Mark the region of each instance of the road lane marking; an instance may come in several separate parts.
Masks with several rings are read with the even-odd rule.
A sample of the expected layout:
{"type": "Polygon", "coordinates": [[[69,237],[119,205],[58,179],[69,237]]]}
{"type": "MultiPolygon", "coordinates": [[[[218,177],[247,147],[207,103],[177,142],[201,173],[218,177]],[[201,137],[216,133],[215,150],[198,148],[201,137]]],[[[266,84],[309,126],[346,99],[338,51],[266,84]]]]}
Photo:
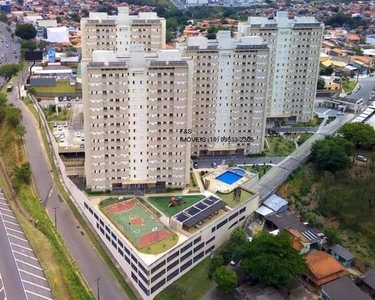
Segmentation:
{"type": "Polygon", "coordinates": [[[20,226],[20,225],[16,223],[5,220],[2,221],[5,223],[7,223],[18,226],[19,228],[20,226]]]}
{"type": "MultiPolygon", "coordinates": [[[[3,212],[0,211],[0,212],[3,216],[8,217],[12,219],[16,219],[14,216],[8,215],[3,212]]],[[[1,208],[0,210],[2,210],[1,208]]]]}
{"type": "Polygon", "coordinates": [[[47,279],[45,278],[30,272],[20,269],[19,269],[20,271],[29,275],[32,276],[36,277],[43,280],[47,282],[47,279]]]}
{"type": "Polygon", "coordinates": [[[23,246],[13,243],[10,242],[10,243],[13,247],[14,244],[14,246],[22,248],[26,250],[34,252],[33,251],[33,249],[23,246]]]}
{"type": "Polygon", "coordinates": [[[7,234],[12,237],[20,240],[26,242],[28,242],[26,239],[18,237],[18,236],[8,233],[7,234]]]}
{"type": "Polygon", "coordinates": [[[31,285],[33,285],[46,290],[49,291],[51,291],[51,289],[47,287],[34,283],[26,280],[22,280],[25,282],[31,285]]]}
{"type": "Polygon", "coordinates": [[[5,227],[7,231],[8,230],[11,230],[18,233],[23,234],[25,234],[23,232],[9,227],[5,227]]]}
{"type": "Polygon", "coordinates": [[[0,200],[0,205],[3,205],[9,208],[9,205],[5,202],[1,202],[0,200]]]}
{"type": "Polygon", "coordinates": [[[33,256],[30,256],[21,252],[14,250],[12,251],[15,253],[21,255],[34,260],[37,261],[39,260],[35,257],[33,256]]]}
{"type": "Polygon", "coordinates": [[[41,271],[43,271],[43,269],[39,267],[32,264],[26,262],[22,260],[16,258],[15,260],[18,262],[23,263],[26,265],[27,265],[41,271]]]}
{"type": "Polygon", "coordinates": [[[38,297],[39,297],[49,300],[53,300],[53,299],[39,294],[26,290],[25,289],[26,292],[34,295],[38,297]]]}

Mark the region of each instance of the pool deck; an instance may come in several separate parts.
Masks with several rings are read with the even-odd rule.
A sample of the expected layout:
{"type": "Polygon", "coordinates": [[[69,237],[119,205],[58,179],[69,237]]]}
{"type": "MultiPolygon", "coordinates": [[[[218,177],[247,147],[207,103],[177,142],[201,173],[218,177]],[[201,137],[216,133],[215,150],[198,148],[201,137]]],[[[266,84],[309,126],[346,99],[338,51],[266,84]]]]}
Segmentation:
{"type": "MultiPolygon", "coordinates": [[[[216,193],[217,192],[224,193],[229,193],[249,180],[257,180],[258,175],[247,171],[246,170],[246,174],[240,179],[229,185],[215,178],[218,176],[226,172],[226,171],[230,171],[232,168],[224,167],[225,166],[219,166],[218,168],[214,170],[210,169],[211,173],[206,174],[202,179],[205,180],[209,180],[210,184],[208,188],[210,190],[216,193]]],[[[240,169],[237,167],[233,169],[240,169]]]]}

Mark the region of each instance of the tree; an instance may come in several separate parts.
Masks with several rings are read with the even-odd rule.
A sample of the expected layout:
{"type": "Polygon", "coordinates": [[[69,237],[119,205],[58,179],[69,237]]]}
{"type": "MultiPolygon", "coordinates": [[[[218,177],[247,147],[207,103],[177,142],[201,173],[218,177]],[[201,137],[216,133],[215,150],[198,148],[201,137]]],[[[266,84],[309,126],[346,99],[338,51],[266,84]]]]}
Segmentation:
{"type": "Polygon", "coordinates": [[[318,78],[317,87],[317,89],[324,89],[325,87],[325,80],[322,78],[318,78]]]}
{"type": "Polygon", "coordinates": [[[23,49],[32,51],[36,49],[37,47],[37,45],[35,41],[33,40],[22,40],[21,43],[21,48],[23,49]]]}
{"type": "Polygon", "coordinates": [[[21,39],[28,40],[34,39],[37,33],[37,31],[35,27],[31,24],[28,23],[24,24],[17,24],[15,32],[16,36],[20,37],[21,39]]]}
{"type": "Polygon", "coordinates": [[[89,17],[89,11],[86,9],[82,9],[81,11],[81,15],[84,19],[85,18],[89,17]]]}
{"type": "Polygon", "coordinates": [[[36,90],[35,87],[30,87],[27,92],[28,92],[29,95],[35,95],[36,94],[36,90]]]}
{"type": "Polygon", "coordinates": [[[330,67],[326,67],[322,66],[320,69],[319,75],[326,76],[331,76],[331,75],[334,71],[333,67],[329,66],[330,67]]]}
{"type": "Polygon", "coordinates": [[[16,134],[21,138],[23,138],[26,133],[26,128],[22,125],[18,125],[15,129],[16,134]]]}
{"type": "Polygon", "coordinates": [[[166,41],[167,43],[171,43],[173,40],[174,36],[172,31],[168,29],[166,32],[166,41]]]}
{"type": "Polygon", "coordinates": [[[352,144],[340,137],[326,137],[325,139],[314,142],[311,152],[311,157],[320,171],[329,171],[334,174],[341,170],[345,170],[351,166],[351,161],[349,157],[352,148],[351,146],[352,144]]]}
{"type": "Polygon", "coordinates": [[[337,228],[330,226],[326,226],[324,230],[324,233],[329,243],[333,245],[341,242],[341,238],[339,234],[339,232],[337,228]]]}
{"type": "Polygon", "coordinates": [[[213,275],[218,268],[224,265],[224,259],[222,255],[214,255],[210,263],[208,275],[211,279],[213,275]]]}
{"type": "Polygon", "coordinates": [[[218,287],[217,287],[219,291],[226,293],[230,292],[236,287],[237,283],[237,276],[235,272],[236,271],[228,270],[225,266],[221,266],[215,271],[214,276],[214,281],[217,283],[218,287]]]}
{"type": "Polygon", "coordinates": [[[22,118],[22,111],[18,108],[11,106],[9,106],[7,110],[6,121],[7,119],[7,124],[12,128],[16,128],[20,125],[22,118]]]}
{"type": "Polygon", "coordinates": [[[6,64],[1,66],[0,67],[0,77],[5,78],[3,79],[8,80],[14,76],[19,72],[20,68],[21,67],[17,64],[6,64]]]}
{"type": "Polygon", "coordinates": [[[347,140],[351,142],[358,148],[364,148],[368,149],[372,147],[375,143],[375,130],[371,125],[359,122],[352,123],[346,123],[340,128],[339,133],[347,140]]]}
{"type": "Polygon", "coordinates": [[[207,39],[213,40],[216,39],[217,35],[216,37],[216,33],[209,33],[206,35],[207,39]]]}
{"type": "Polygon", "coordinates": [[[0,22],[6,23],[8,21],[7,16],[7,14],[5,12],[1,11],[0,14],[0,22]]]}
{"type": "Polygon", "coordinates": [[[245,244],[241,264],[244,270],[248,272],[253,278],[259,279],[261,283],[267,286],[285,286],[289,284],[291,277],[303,275],[307,267],[306,262],[292,246],[291,240],[288,234],[282,233],[274,236],[266,232],[261,232],[253,238],[252,242],[245,244]]]}
{"type": "Polygon", "coordinates": [[[20,183],[30,183],[31,173],[30,163],[28,162],[25,163],[20,166],[22,167],[15,167],[14,170],[15,179],[20,183]]]}

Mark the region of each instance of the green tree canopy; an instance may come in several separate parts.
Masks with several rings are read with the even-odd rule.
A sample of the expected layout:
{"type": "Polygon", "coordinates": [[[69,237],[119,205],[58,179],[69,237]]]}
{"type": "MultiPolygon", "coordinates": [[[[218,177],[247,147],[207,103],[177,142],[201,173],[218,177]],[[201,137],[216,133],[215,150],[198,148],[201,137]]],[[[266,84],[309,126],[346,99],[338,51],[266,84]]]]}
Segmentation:
{"type": "Polygon", "coordinates": [[[347,123],[342,126],[339,131],[343,136],[347,140],[353,143],[356,147],[361,148],[365,148],[370,149],[375,143],[375,130],[371,125],[359,122],[355,122],[353,123],[347,123]]]}
{"type": "Polygon", "coordinates": [[[17,24],[15,32],[16,36],[20,37],[22,39],[27,40],[34,39],[37,33],[37,31],[35,27],[31,24],[27,24],[29,23],[25,24],[17,24]]]}
{"type": "Polygon", "coordinates": [[[325,139],[314,142],[311,152],[311,157],[320,171],[329,171],[334,174],[339,171],[349,168],[351,165],[351,161],[349,156],[353,151],[353,147],[351,143],[347,141],[340,137],[326,137],[325,139]]]}
{"type": "Polygon", "coordinates": [[[36,49],[37,47],[37,45],[35,41],[33,40],[22,40],[21,43],[21,48],[23,49],[32,51],[36,49]]]}
{"type": "Polygon", "coordinates": [[[1,66],[0,67],[0,77],[5,78],[3,79],[8,80],[14,76],[19,72],[20,68],[21,67],[17,64],[6,64],[1,66]]]}
{"type": "Polygon", "coordinates": [[[9,106],[7,110],[7,114],[6,117],[7,122],[10,127],[15,129],[16,128],[20,125],[22,118],[22,112],[20,109],[13,106],[9,106]]]}
{"type": "Polygon", "coordinates": [[[322,78],[318,78],[317,87],[317,89],[324,89],[325,87],[325,80],[322,78]]]}
{"type": "Polygon", "coordinates": [[[262,284],[269,286],[285,286],[289,284],[291,277],[301,275],[306,271],[307,266],[305,261],[293,247],[289,236],[285,233],[274,236],[266,232],[261,232],[255,236],[251,242],[245,244],[241,264],[245,271],[246,271],[253,277],[259,279],[262,284]]]}
{"type": "Polygon", "coordinates": [[[218,290],[223,292],[226,293],[233,291],[237,284],[237,276],[235,272],[236,271],[228,270],[225,266],[221,266],[215,271],[214,276],[214,280],[217,284],[218,286],[218,290]]]}

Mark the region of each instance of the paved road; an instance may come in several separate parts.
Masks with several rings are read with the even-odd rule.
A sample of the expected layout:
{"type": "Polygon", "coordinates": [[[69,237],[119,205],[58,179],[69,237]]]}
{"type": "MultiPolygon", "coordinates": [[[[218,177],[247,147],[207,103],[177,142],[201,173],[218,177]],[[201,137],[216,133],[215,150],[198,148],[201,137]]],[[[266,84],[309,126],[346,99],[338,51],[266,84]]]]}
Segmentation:
{"type": "Polygon", "coordinates": [[[249,157],[245,155],[241,155],[227,156],[222,155],[220,156],[202,156],[193,160],[198,163],[198,168],[210,168],[212,163],[214,162],[218,165],[227,165],[232,164],[241,165],[245,164],[248,165],[259,164],[257,165],[266,164],[276,164],[282,161],[285,157],[249,157]]]}
{"type": "MultiPolygon", "coordinates": [[[[1,22],[0,23],[0,64],[14,63],[18,63],[20,52],[20,43],[18,42],[13,41],[12,36],[11,38],[11,33],[6,29],[7,25],[1,22]],[[14,53],[14,49],[16,49],[16,53],[14,53]]],[[[5,84],[4,79],[0,77],[0,88],[5,84]]]]}
{"type": "Polygon", "coordinates": [[[375,86],[375,77],[361,77],[363,78],[359,78],[359,82],[361,85],[361,89],[356,93],[355,94],[354,92],[350,95],[345,96],[350,99],[360,100],[362,97],[365,102],[366,103],[372,91],[375,86]]]}
{"type": "Polygon", "coordinates": [[[0,267],[0,271],[3,275],[4,286],[6,287],[7,295],[8,299],[27,300],[33,299],[38,300],[52,300],[53,296],[44,273],[38,260],[34,252],[24,234],[8,203],[2,190],[0,188],[0,250],[1,256],[0,267]]]}
{"type": "Polygon", "coordinates": [[[54,216],[54,208],[57,207],[57,216],[58,230],[78,266],[81,270],[92,291],[96,292],[97,288],[96,279],[100,277],[100,295],[102,300],[120,300],[129,299],[93,246],[90,240],[83,232],[73,214],[65,202],[61,200],[57,189],[54,185],[47,159],[42,149],[41,143],[36,129],[37,125],[27,108],[22,104],[18,98],[17,83],[16,87],[12,93],[8,93],[9,102],[20,108],[23,114],[23,125],[28,129],[24,139],[28,156],[30,161],[33,177],[39,197],[43,200],[47,200],[45,205],[50,216],[54,216]]]}
{"type": "Polygon", "coordinates": [[[3,282],[3,281],[0,273],[0,300],[7,300],[7,296],[5,288],[3,282]]]}

